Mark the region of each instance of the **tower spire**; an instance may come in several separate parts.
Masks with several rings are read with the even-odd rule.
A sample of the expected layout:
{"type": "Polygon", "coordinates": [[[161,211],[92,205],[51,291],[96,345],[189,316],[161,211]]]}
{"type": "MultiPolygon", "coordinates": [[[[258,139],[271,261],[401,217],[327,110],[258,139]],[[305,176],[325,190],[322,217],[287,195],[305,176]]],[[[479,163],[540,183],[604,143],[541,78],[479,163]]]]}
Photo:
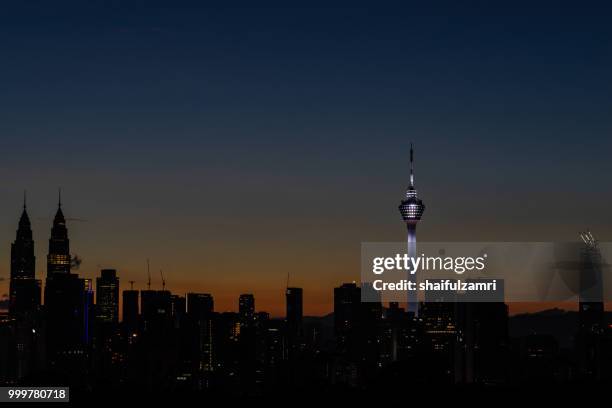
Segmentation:
{"type": "Polygon", "coordinates": [[[26,190],[24,190],[23,195],[23,207],[24,211],[26,210],[27,206],[27,194],[26,190]]]}
{"type": "Polygon", "coordinates": [[[411,141],[410,154],[410,187],[413,188],[414,186],[414,175],[413,162],[414,157],[413,145],[411,141]]]}
{"type": "Polygon", "coordinates": [[[62,204],[61,199],[61,187],[59,187],[58,190],[58,206],[60,209],[62,204]]]}

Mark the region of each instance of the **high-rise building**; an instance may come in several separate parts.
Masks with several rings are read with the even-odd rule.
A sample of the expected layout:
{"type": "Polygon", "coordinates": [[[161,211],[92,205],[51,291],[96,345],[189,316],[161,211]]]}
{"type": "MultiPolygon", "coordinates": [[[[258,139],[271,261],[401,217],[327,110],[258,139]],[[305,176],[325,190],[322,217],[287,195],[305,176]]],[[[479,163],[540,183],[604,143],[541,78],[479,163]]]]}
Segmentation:
{"type": "Polygon", "coordinates": [[[289,348],[294,347],[299,341],[303,334],[303,288],[289,287],[286,290],[286,323],[287,337],[289,348]]]}
{"type": "Polygon", "coordinates": [[[47,277],[45,285],[45,297],[47,345],[48,358],[51,368],[72,376],[80,377],[85,361],[85,345],[88,340],[88,330],[89,308],[91,292],[86,290],[87,282],[70,272],[70,259],[68,233],[60,199],[54,220],[49,243],[49,252],[47,258],[47,277]]]}
{"type": "Polygon", "coordinates": [[[187,313],[192,320],[198,321],[205,317],[210,316],[214,311],[214,300],[212,294],[198,293],[187,293],[187,313]]]}
{"type": "Polygon", "coordinates": [[[16,363],[10,368],[14,370],[15,379],[21,379],[34,371],[41,364],[39,341],[41,320],[39,318],[39,314],[41,302],[41,281],[35,279],[35,260],[31,226],[26,207],[25,194],[24,196],[23,210],[20,218],[15,240],[11,246],[11,258],[9,292],[9,318],[6,324],[12,327],[15,341],[11,360],[16,363]]]}
{"type": "Polygon", "coordinates": [[[119,280],[115,269],[103,269],[100,276],[96,280],[96,316],[98,321],[109,324],[117,324],[119,317],[119,280]]]}
{"type": "Polygon", "coordinates": [[[172,313],[172,317],[175,327],[180,327],[182,320],[186,313],[186,299],[184,296],[176,295],[172,295],[171,297],[172,313]]]}
{"type": "Polygon", "coordinates": [[[247,326],[252,324],[254,320],[255,306],[255,300],[253,294],[241,294],[239,297],[239,312],[240,324],[243,326],[247,326]]]}
{"type": "MultiPolygon", "coordinates": [[[[416,257],[416,228],[417,224],[420,220],[425,209],[425,205],[418,197],[417,192],[414,186],[414,170],[413,172],[414,152],[411,144],[410,155],[410,183],[406,193],[406,197],[401,202],[399,206],[399,210],[407,227],[407,252],[409,257],[416,257]]],[[[407,311],[418,316],[418,300],[416,291],[408,291],[408,304],[407,311]]],[[[408,280],[415,282],[417,278],[416,274],[409,273],[408,280]]]]}
{"type": "Polygon", "coordinates": [[[348,343],[355,338],[357,326],[359,325],[360,317],[361,289],[354,283],[346,283],[338,287],[334,288],[334,330],[336,338],[341,349],[348,347],[348,343]]]}
{"type": "Polygon", "coordinates": [[[93,331],[93,327],[95,315],[94,296],[94,292],[93,283],[92,279],[80,279],[83,283],[84,292],[83,293],[83,343],[87,345],[91,343],[93,331]]]}
{"type": "Polygon", "coordinates": [[[41,282],[35,279],[35,266],[34,243],[32,236],[31,224],[27,212],[26,207],[25,196],[24,198],[23,211],[20,218],[15,240],[11,246],[11,260],[10,277],[9,300],[9,314],[13,317],[22,317],[26,314],[36,312],[40,306],[41,298],[41,282]]]}
{"type": "Polygon", "coordinates": [[[454,376],[454,381],[460,383],[500,384],[504,382],[506,378],[505,368],[508,362],[508,306],[502,302],[459,302],[455,305],[456,337],[455,341],[454,376]]]}
{"type": "Polygon", "coordinates": [[[214,306],[214,300],[211,294],[201,293],[187,293],[187,316],[192,325],[194,335],[192,336],[196,370],[198,377],[199,388],[206,388],[210,385],[209,380],[209,376],[214,369],[214,359],[218,353],[216,351],[213,335],[213,327],[215,319],[214,306]]]}
{"type": "Polygon", "coordinates": [[[136,332],[138,327],[139,313],[139,292],[136,290],[123,290],[123,323],[130,333],[136,332]]]}
{"type": "Polygon", "coordinates": [[[141,293],[141,305],[140,309],[145,332],[155,332],[159,334],[163,331],[170,328],[172,320],[172,304],[170,291],[164,290],[143,290],[141,293]]]}

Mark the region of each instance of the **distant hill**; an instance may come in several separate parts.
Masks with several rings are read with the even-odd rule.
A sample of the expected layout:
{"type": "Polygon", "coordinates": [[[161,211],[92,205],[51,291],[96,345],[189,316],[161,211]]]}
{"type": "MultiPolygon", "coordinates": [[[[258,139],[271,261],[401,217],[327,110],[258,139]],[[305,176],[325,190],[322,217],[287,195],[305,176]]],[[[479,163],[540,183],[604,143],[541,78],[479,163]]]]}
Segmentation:
{"type": "Polygon", "coordinates": [[[509,320],[509,335],[512,337],[522,337],[533,334],[547,334],[552,335],[558,340],[560,347],[570,347],[573,343],[573,339],[578,327],[578,313],[574,311],[567,311],[555,308],[534,313],[528,313],[511,316],[509,320]]]}

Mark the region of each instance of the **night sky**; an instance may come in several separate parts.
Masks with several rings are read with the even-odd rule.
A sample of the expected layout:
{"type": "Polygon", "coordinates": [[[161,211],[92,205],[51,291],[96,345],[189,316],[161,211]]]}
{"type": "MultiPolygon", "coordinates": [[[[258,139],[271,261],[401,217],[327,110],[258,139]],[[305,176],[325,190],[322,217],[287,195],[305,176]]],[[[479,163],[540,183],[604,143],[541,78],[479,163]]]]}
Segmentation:
{"type": "Polygon", "coordinates": [[[332,310],[333,286],[358,279],[361,241],[401,241],[406,234],[397,207],[407,185],[410,141],[415,143],[416,186],[427,208],[418,230],[419,240],[530,241],[576,240],[578,231],[588,228],[602,241],[612,240],[610,175],[612,170],[612,11],[602,3],[524,2],[404,2],[311,8],[312,2],[288,8],[257,2],[257,7],[216,8],[182,2],[80,2],[16,1],[0,5],[0,192],[0,296],[8,291],[10,243],[14,238],[25,188],[36,241],[37,278],[45,278],[48,235],[61,186],[73,253],[84,259],[78,274],[93,278],[101,267],[117,267],[124,289],[132,279],[137,289],[146,287],[146,258],[152,259],[153,287],[160,287],[160,267],[172,292],[213,292],[218,310],[236,310],[239,293],[254,292],[257,309],[282,314],[288,272],[291,285],[305,287],[305,314],[323,314],[332,310]]]}

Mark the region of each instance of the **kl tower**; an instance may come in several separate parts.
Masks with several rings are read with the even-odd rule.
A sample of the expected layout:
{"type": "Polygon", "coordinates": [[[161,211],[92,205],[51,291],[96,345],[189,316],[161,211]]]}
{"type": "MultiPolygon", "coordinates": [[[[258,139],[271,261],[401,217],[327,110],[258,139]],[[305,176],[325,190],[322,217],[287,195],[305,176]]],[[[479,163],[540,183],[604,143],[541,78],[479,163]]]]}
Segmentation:
{"type": "MultiPolygon", "coordinates": [[[[416,228],[417,224],[420,220],[425,209],[425,205],[418,197],[416,189],[414,187],[414,179],[413,164],[414,154],[412,145],[411,143],[410,156],[410,184],[406,191],[406,197],[401,202],[399,206],[399,210],[407,227],[407,252],[409,257],[416,257],[416,228]]],[[[408,294],[408,300],[407,311],[413,313],[415,317],[418,316],[418,300],[416,291],[410,291],[408,294]]],[[[409,281],[416,282],[416,273],[408,277],[409,281]]]]}

